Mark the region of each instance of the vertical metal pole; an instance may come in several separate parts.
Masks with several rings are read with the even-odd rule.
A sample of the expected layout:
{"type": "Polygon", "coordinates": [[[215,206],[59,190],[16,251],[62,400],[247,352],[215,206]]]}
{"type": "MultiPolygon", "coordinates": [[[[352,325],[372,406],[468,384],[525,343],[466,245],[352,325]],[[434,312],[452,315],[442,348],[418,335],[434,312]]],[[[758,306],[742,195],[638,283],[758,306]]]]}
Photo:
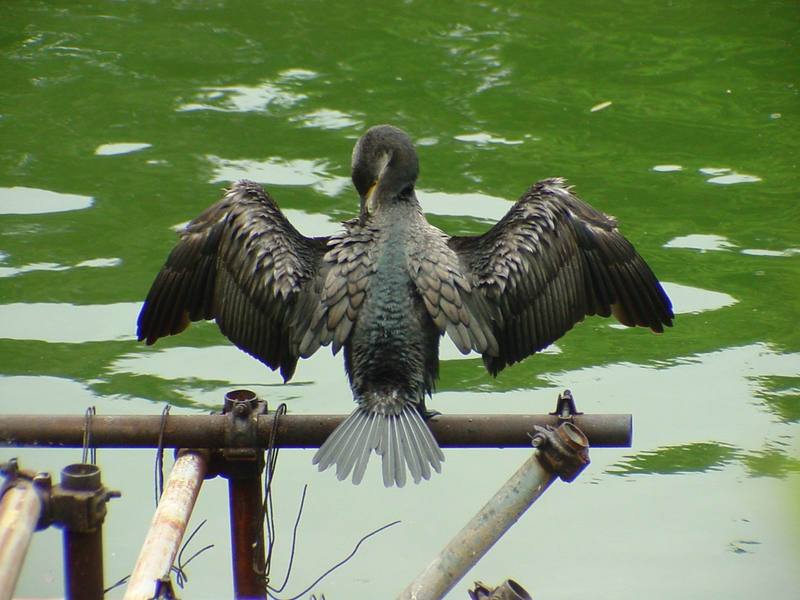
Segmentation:
{"type": "Polygon", "coordinates": [[[258,415],[267,409],[252,390],[239,389],[226,393],[223,411],[229,418],[230,433],[226,440],[226,447],[222,452],[222,462],[221,475],[228,479],[233,580],[234,584],[234,596],[237,600],[252,599],[264,600],[266,596],[266,587],[263,575],[265,559],[263,522],[262,483],[261,474],[265,466],[263,449],[258,448],[258,415]]]}
{"type": "Polygon", "coordinates": [[[63,543],[65,558],[65,591],[67,600],[101,600],[103,596],[103,563],[102,534],[100,528],[93,532],[78,532],[65,529],[63,533],[63,543]]]}
{"type": "MultiPolygon", "coordinates": [[[[102,526],[99,524],[93,528],[73,526],[68,522],[64,524],[63,541],[65,568],[65,595],[68,600],[103,600],[103,567],[102,526]]],[[[61,487],[64,491],[91,494],[99,492],[102,488],[100,469],[96,465],[78,463],[66,466],[61,473],[61,487]]]]}
{"type": "Polygon", "coordinates": [[[32,483],[19,479],[12,488],[7,490],[0,500],[0,600],[11,600],[33,533],[36,528],[42,509],[42,502],[32,483]]]}
{"type": "Polygon", "coordinates": [[[127,587],[124,600],[149,600],[154,597],[158,579],[168,576],[178,551],[207,469],[208,453],[204,451],[190,450],[182,450],[174,465],[153,519],[127,587]]]}
{"type": "Polygon", "coordinates": [[[252,469],[253,475],[249,477],[230,477],[228,481],[229,495],[234,593],[236,599],[266,599],[265,583],[262,576],[254,568],[263,569],[265,559],[264,548],[264,536],[262,514],[262,486],[260,470],[252,469]]]}

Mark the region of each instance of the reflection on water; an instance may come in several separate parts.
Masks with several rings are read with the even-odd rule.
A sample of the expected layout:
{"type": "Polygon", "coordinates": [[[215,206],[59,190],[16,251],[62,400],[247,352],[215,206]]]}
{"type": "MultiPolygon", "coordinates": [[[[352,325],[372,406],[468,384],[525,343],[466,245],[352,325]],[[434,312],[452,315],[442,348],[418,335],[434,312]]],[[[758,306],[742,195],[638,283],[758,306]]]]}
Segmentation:
{"type": "Polygon", "coordinates": [[[91,207],[94,201],[91,197],[65,193],[60,193],[48,190],[16,186],[10,188],[0,187],[0,214],[15,214],[24,215],[50,213],[66,211],[80,210],[91,207]]]}
{"type": "Polygon", "coordinates": [[[489,144],[516,145],[522,144],[524,140],[510,140],[503,137],[497,136],[484,132],[477,132],[479,133],[457,135],[453,138],[459,141],[473,143],[481,146],[489,144]]]}
{"type": "Polygon", "coordinates": [[[710,183],[722,185],[728,185],[742,183],[749,183],[762,181],[759,177],[755,176],[737,173],[730,173],[728,174],[716,176],[708,179],[707,182],[710,183]]]}
{"type": "Polygon", "coordinates": [[[696,249],[702,252],[709,251],[722,251],[735,248],[735,245],[723,236],[711,234],[692,234],[673,238],[664,244],[664,248],[681,248],[696,249]]]}
{"type": "MultiPolygon", "coordinates": [[[[5,277],[10,277],[25,273],[39,271],[63,271],[75,268],[102,268],[119,266],[122,262],[120,258],[97,258],[95,259],[88,259],[77,263],[73,266],[64,265],[56,263],[32,263],[15,267],[6,267],[0,266],[0,278],[5,277]]],[[[0,254],[0,262],[4,262],[6,258],[0,254]]]]}
{"type": "Polygon", "coordinates": [[[784,422],[800,422],[800,377],[792,376],[779,376],[766,376],[759,378],[758,383],[757,395],[763,402],[763,406],[784,422]]]}
{"type": "Polygon", "coordinates": [[[290,120],[301,123],[304,127],[314,127],[322,129],[333,129],[331,130],[353,127],[363,128],[363,123],[359,120],[346,113],[336,110],[321,108],[306,114],[294,117],[290,120]]]}
{"type": "Polygon", "coordinates": [[[417,189],[417,195],[423,210],[427,213],[441,215],[464,216],[495,222],[501,219],[511,207],[511,203],[507,200],[476,192],[458,193],[449,193],[429,190],[417,189]]]}
{"type": "Polygon", "coordinates": [[[724,293],[687,286],[669,282],[663,282],[663,287],[672,301],[674,314],[695,314],[708,311],[717,310],[737,303],[736,299],[729,295],[724,293]]]}
{"type": "Polygon", "coordinates": [[[328,163],[322,160],[307,160],[303,159],[289,160],[278,158],[269,158],[265,160],[229,160],[214,156],[206,156],[214,167],[212,182],[227,182],[242,179],[251,179],[265,184],[295,186],[310,186],[321,193],[330,196],[337,196],[350,185],[350,177],[336,176],[327,173],[328,163]]]}
{"type": "Polygon", "coordinates": [[[754,256],[773,257],[790,257],[800,255],[800,248],[789,248],[780,251],[776,250],[760,249],[755,249],[751,248],[749,249],[742,249],[741,254],[754,256]]]}
{"type": "Polygon", "coordinates": [[[0,305],[0,338],[19,340],[39,340],[48,342],[77,344],[91,342],[134,339],[135,325],[140,303],[119,303],[107,305],[80,305],[52,303],[14,303],[0,305]]]}
{"type": "Polygon", "coordinates": [[[102,156],[106,156],[127,154],[137,152],[145,149],[151,147],[151,144],[145,143],[110,143],[106,144],[102,144],[95,149],[95,155],[102,156]]]}
{"type": "Polygon", "coordinates": [[[275,80],[267,80],[257,85],[252,86],[246,85],[211,87],[203,87],[193,101],[180,104],[176,110],[185,112],[204,110],[226,112],[258,112],[267,111],[274,105],[281,108],[286,108],[299,103],[306,99],[307,95],[296,90],[302,89],[303,82],[313,79],[318,76],[315,72],[303,69],[290,69],[280,73],[275,80]]]}
{"type": "Polygon", "coordinates": [[[608,473],[619,475],[627,475],[639,473],[662,474],[675,474],[693,472],[701,472],[721,469],[738,456],[736,448],[727,444],[708,442],[699,442],[677,446],[673,446],[642,452],[608,469],[608,473]]]}
{"type": "MultiPolygon", "coordinates": [[[[702,252],[710,251],[721,251],[736,250],[737,246],[724,237],[712,234],[692,234],[673,238],[663,245],[666,248],[679,248],[696,249],[702,252]]],[[[800,254],[800,248],[793,247],[780,250],[745,248],[738,251],[745,255],[767,257],[791,257],[800,254]]]]}

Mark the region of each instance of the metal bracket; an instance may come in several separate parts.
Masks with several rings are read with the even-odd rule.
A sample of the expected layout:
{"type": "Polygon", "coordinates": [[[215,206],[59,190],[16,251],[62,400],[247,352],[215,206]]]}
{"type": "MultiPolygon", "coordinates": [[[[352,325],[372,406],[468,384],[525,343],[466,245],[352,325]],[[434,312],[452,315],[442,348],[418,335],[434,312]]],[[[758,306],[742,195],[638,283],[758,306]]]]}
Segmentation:
{"type": "Polygon", "coordinates": [[[475,587],[468,591],[471,600],[532,600],[530,594],[516,582],[510,579],[508,579],[499,586],[492,588],[481,582],[475,582],[475,587]]]}
{"type": "Polygon", "coordinates": [[[589,463],[589,441],[583,432],[571,422],[565,421],[557,428],[535,426],[536,433],[532,438],[532,445],[539,450],[538,458],[542,465],[565,482],[572,482],[589,463]]]}
{"type": "Polygon", "coordinates": [[[557,416],[561,422],[566,421],[573,422],[573,416],[585,414],[578,411],[571,391],[567,389],[558,396],[557,403],[555,411],[549,414],[557,416]]]}
{"type": "Polygon", "coordinates": [[[212,452],[207,478],[211,478],[218,475],[228,478],[252,477],[260,473],[264,467],[264,452],[260,447],[258,435],[258,417],[267,413],[267,405],[252,390],[240,389],[227,392],[222,413],[228,416],[224,437],[225,447],[212,452]]]}
{"type": "Polygon", "coordinates": [[[61,471],[61,484],[53,486],[50,474],[45,472],[34,472],[20,469],[15,458],[0,466],[0,471],[7,477],[0,491],[0,497],[20,479],[29,480],[37,492],[42,503],[42,509],[37,529],[45,529],[52,524],[74,532],[87,532],[94,531],[101,526],[107,513],[106,503],[112,498],[121,497],[121,492],[107,489],[102,485],[99,467],[95,465],[80,463],[69,465],[61,471]]]}

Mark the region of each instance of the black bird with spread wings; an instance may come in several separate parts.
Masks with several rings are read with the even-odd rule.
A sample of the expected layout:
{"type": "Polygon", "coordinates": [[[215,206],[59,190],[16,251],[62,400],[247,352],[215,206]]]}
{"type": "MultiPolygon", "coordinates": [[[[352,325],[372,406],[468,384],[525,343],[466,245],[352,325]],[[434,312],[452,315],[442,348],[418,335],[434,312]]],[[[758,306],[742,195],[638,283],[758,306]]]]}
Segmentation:
{"type": "Polygon", "coordinates": [[[499,222],[481,236],[451,237],[427,222],[414,192],[419,160],[407,134],[391,125],[371,127],[354,146],[351,177],[361,199],[360,215],[330,237],[306,238],[293,227],[267,192],[253,182],[241,181],[187,226],[151,287],[138,319],[138,338],[149,343],[184,330],[192,320],[213,319],[235,345],[290,380],[299,360],[330,344],[335,354],[344,349],[344,364],[357,407],[327,439],[313,458],[321,471],[335,464],[338,478],[360,483],[372,451],[381,456],[384,485],[404,486],[408,470],[415,483],[441,469],[444,456],[426,424],[425,397],[433,392],[439,369],[439,340],[446,332],[461,352],[479,352],[492,375],[553,343],[587,315],[614,316],[626,326],[645,326],[658,333],[673,322],[671,303],[649,266],[619,231],[615,221],[577,198],[562,179],[546,179],[531,186],[499,222]]]}

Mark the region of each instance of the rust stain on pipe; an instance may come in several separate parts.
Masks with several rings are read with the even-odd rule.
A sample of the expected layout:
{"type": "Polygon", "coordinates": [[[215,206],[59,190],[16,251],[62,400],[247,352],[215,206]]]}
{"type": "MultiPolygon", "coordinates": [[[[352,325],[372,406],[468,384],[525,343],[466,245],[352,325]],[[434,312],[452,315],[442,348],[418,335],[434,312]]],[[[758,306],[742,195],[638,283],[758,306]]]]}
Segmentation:
{"type": "MultiPolygon", "coordinates": [[[[530,435],[536,426],[557,426],[561,423],[555,415],[519,414],[481,415],[441,415],[427,422],[441,447],[530,447],[530,435]]],[[[15,446],[39,445],[69,447],[82,447],[85,416],[49,415],[4,415],[0,421],[0,444],[15,446]]],[[[162,418],[158,415],[125,416],[97,416],[92,418],[92,443],[97,447],[157,447],[162,418]]],[[[176,415],[167,417],[163,440],[165,447],[192,448],[224,448],[229,423],[227,415],[176,415]]],[[[290,414],[279,418],[277,439],[281,448],[318,448],[345,417],[341,415],[310,415],[290,414]]],[[[632,417],[628,414],[582,414],[573,416],[574,424],[586,434],[592,447],[630,447],[632,440],[632,417]]],[[[264,448],[267,444],[274,419],[272,414],[258,416],[258,439],[264,448]]]]}
{"type": "Polygon", "coordinates": [[[42,503],[33,485],[27,482],[18,481],[15,486],[7,490],[0,502],[0,600],[7,600],[11,599],[33,534],[35,530],[42,508],[42,503]]]}
{"type": "Polygon", "coordinates": [[[133,571],[124,598],[126,600],[148,600],[154,596],[156,581],[168,574],[178,552],[207,469],[208,456],[206,451],[182,451],[172,470],[133,571]]]}

